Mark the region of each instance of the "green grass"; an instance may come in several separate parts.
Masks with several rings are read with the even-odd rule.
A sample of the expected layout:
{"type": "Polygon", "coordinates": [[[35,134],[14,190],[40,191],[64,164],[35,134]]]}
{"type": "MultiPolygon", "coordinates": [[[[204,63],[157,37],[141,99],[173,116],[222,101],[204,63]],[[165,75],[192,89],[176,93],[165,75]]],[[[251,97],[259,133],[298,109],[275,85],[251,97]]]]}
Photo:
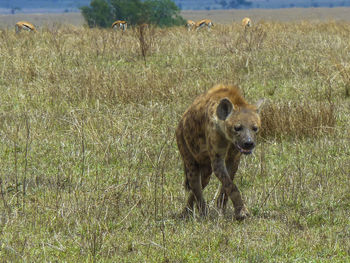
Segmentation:
{"type": "Polygon", "coordinates": [[[308,24],[304,22],[284,23],[264,22],[244,34],[239,24],[217,25],[212,31],[188,32],[183,28],[157,29],[146,34],[150,44],[144,62],[136,32],[131,30],[124,33],[107,30],[75,28],[42,29],[36,34],[22,33],[16,36],[13,29],[0,31],[0,189],[0,258],[5,261],[130,262],[350,262],[350,198],[349,125],[350,101],[348,94],[350,68],[349,41],[350,24],[333,22],[308,24]],[[243,158],[235,179],[253,216],[243,222],[236,222],[231,203],[224,215],[220,215],[214,205],[220,182],[214,176],[204,193],[210,210],[207,218],[182,219],[178,217],[185,203],[186,195],[183,185],[183,169],[174,137],[175,128],[184,111],[197,95],[219,82],[238,84],[247,100],[252,103],[261,98],[267,98],[265,120],[273,121],[259,139],[259,144],[254,154],[243,158]],[[326,110],[332,105],[332,113],[326,110]]]}

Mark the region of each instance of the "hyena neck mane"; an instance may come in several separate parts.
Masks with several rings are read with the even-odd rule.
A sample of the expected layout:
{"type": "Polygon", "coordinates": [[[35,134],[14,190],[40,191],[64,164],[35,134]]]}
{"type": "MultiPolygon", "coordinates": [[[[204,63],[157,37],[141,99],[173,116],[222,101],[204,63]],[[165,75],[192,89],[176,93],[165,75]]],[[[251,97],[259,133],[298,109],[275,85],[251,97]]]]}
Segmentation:
{"type": "Polygon", "coordinates": [[[244,109],[257,110],[257,106],[248,103],[242,96],[238,87],[234,86],[228,86],[220,84],[218,85],[217,85],[212,89],[207,92],[207,97],[210,98],[217,100],[218,102],[222,99],[225,98],[229,99],[234,106],[236,110],[239,109],[244,109]]]}

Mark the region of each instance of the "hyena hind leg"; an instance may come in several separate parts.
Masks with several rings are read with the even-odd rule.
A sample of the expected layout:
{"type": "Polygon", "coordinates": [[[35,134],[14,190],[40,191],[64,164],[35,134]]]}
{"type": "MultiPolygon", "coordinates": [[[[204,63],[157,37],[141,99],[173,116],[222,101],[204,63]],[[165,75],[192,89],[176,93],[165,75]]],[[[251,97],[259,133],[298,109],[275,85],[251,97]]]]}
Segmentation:
{"type": "Polygon", "coordinates": [[[200,215],[207,215],[208,209],[202,193],[203,189],[207,186],[210,180],[211,171],[211,167],[202,167],[198,169],[196,166],[193,170],[185,169],[186,173],[186,179],[185,183],[187,187],[191,192],[186,205],[185,210],[184,209],[185,214],[193,214],[194,208],[194,203],[196,203],[200,215]]]}
{"type": "Polygon", "coordinates": [[[193,213],[194,209],[194,201],[197,205],[197,207],[200,215],[206,215],[207,211],[205,201],[203,197],[202,190],[201,179],[199,171],[197,170],[190,169],[186,175],[186,179],[188,184],[188,186],[191,192],[189,197],[187,203],[185,210],[193,213]]]}

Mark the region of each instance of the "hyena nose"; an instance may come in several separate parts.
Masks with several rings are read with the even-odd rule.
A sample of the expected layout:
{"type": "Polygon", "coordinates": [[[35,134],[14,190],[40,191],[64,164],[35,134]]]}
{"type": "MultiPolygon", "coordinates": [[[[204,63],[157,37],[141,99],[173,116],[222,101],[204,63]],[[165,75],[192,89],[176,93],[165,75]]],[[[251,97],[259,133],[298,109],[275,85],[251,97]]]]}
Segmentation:
{"type": "Polygon", "coordinates": [[[244,149],[249,150],[253,149],[255,147],[255,143],[252,141],[245,141],[243,145],[244,149]]]}

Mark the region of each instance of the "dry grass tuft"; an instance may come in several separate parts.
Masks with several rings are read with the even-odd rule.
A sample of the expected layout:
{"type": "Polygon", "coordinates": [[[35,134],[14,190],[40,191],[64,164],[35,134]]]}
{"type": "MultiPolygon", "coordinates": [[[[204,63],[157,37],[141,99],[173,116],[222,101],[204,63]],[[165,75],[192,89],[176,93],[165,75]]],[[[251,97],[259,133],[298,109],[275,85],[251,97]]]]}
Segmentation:
{"type": "Polygon", "coordinates": [[[336,63],[336,67],[339,71],[339,75],[341,76],[342,82],[344,86],[344,91],[345,97],[350,97],[350,65],[348,64],[342,63],[338,63],[337,65],[336,63]]]}
{"type": "Polygon", "coordinates": [[[273,138],[290,137],[296,138],[315,137],[319,137],[320,135],[332,132],[335,127],[336,123],[335,108],[333,104],[328,102],[315,102],[311,103],[305,101],[301,102],[291,101],[286,102],[268,103],[263,109],[261,113],[262,127],[260,135],[264,138],[273,137],[273,138]]]}

